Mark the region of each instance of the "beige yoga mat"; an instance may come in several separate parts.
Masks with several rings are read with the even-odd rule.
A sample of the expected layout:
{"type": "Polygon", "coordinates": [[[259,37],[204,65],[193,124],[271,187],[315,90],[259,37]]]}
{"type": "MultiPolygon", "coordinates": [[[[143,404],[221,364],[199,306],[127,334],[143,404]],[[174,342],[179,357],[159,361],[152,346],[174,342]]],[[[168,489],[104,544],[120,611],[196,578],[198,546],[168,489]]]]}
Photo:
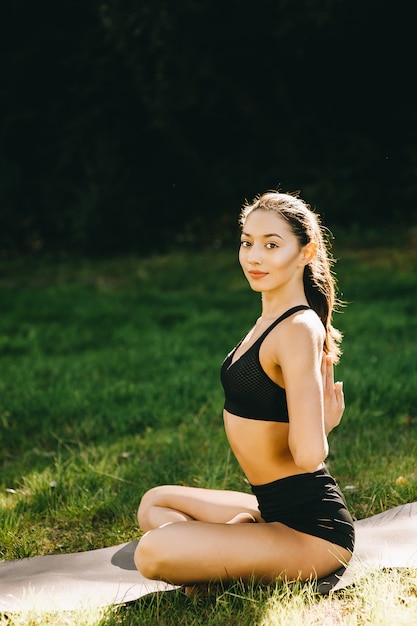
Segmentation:
{"type": "Polygon", "coordinates": [[[101,607],[126,603],[153,592],[170,590],[176,588],[165,583],[143,578],[134,565],[133,556],[138,541],[133,541],[121,545],[90,551],[70,554],[41,556],[0,562],[0,612],[5,613],[34,610],[38,611],[73,610],[95,607],[101,607]]]}
{"type": "MultiPolygon", "coordinates": [[[[86,552],[62,555],[41,556],[10,561],[0,562],[0,612],[7,613],[32,610],[42,611],[55,610],[77,610],[85,608],[109,606],[129,602],[151,593],[171,590],[177,587],[143,578],[134,567],[133,556],[137,541],[120,545],[86,552]]],[[[322,593],[340,589],[360,581],[360,577],[373,569],[417,567],[417,502],[403,505],[366,519],[355,522],[356,544],[354,555],[346,570],[342,570],[318,582],[318,590],[322,593]]]]}
{"type": "Polygon", "coordinates": [[[356,538],[354,554],[346,569],[338,572],[318,582],[318,588],[321,593],[327,593],[331,590],[335,591],[346,587],[359,581],[361,576],[372,570],[390,568],[417,568],[417,502],[402,505],[365,519],[354,522],[356,538]]]}

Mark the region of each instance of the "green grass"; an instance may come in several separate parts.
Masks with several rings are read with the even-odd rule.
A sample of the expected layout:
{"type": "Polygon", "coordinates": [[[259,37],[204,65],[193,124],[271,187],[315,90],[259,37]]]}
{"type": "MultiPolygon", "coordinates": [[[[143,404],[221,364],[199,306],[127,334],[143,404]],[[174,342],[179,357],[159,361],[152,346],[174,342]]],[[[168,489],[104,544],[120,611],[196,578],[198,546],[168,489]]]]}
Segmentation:
{"type": "MultiPolygon", "coordinates": [[[[6,559],[100,548],[137,538],[136,510],[142,494],[155,484],[170,483],[248,490],[248,486],[227,447],[221,422],[222,396],[218,368],[227,351],[238,341],[259,313],[259,298],[249,290],[232,254],[218,253],[78,262],[3,262],[0,266],[1,310],[0,345],[0,558],[6,559]]],[[[336,250],[340,260],[336,267],[343,299],[349,303],[334,321],[344,331],[344,354],[336,376],[344,381],[347,406],[343,422],[330,436],[329,466],[344,491],[353,514],[360,518],[417,498],[417,404],[417,320],[415,308],[417,254],[412,244],[401,249],[376,247],[364,250],[336,250]]],[[[281,584],[264,587],[237,584],[215,598],[190,600],[180,591],[147,597],[131,605],[81,616],[42,617],[42,623],[112,624],[257,624],[267,626],[286,624],[403,624],[417,622],[416,572],[394,572],[370,576],[361,587],[327,598],[317,597],[312,590],[281,584]],[[390,607],[382,612],[378,601],[390,607]]],[[[6,624],[38,623],[38,616],[15,617],[6,624]]]]}

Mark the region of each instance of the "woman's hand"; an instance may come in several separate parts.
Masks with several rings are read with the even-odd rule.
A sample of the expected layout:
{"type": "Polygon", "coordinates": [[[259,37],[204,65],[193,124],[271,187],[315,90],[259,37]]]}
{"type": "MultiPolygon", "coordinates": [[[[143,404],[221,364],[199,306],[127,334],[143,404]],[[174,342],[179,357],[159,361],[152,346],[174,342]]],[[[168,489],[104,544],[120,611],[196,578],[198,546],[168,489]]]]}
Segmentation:
{"type": "Polygon", "coordinates": [[[343,382],[334,382],[334,375],[332,358],[329,355],[323,354],[321,365],[321,370],[323,386],[324,410],[324,423],[326,435],[340,423],[344,410],[345,406],[343,388],[343,382]]]}

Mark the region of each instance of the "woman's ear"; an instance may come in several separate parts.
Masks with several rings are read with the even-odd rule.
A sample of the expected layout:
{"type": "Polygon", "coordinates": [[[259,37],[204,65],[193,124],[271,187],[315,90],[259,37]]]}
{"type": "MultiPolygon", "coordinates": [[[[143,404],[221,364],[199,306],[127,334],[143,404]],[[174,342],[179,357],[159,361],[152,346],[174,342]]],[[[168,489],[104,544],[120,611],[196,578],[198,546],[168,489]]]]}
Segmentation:
{"type": "Polygon", "coordinates": [[[300,265],[304,266],[311,262],[311,261],[314,257],[316,255],[317,249],[317,244],[313,242],[310,242],[304,246],[302,250],[302,255],[300,265]]]}

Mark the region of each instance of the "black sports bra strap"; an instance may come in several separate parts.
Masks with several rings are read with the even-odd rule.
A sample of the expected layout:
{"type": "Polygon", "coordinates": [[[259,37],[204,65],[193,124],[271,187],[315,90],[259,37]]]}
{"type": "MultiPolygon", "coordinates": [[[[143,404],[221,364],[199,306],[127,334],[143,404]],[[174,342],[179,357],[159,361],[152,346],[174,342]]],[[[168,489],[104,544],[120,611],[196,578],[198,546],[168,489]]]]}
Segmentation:
{"type": "Polygon", "coordinates": [[[304,305],[299,305],[289,309],[285,312],[272,323],[262,334],[255,343],[262,342],[269,332],[273,330],[278,324],[295,313],[302,310],[309,310],[311,307],[304,305]]]}

